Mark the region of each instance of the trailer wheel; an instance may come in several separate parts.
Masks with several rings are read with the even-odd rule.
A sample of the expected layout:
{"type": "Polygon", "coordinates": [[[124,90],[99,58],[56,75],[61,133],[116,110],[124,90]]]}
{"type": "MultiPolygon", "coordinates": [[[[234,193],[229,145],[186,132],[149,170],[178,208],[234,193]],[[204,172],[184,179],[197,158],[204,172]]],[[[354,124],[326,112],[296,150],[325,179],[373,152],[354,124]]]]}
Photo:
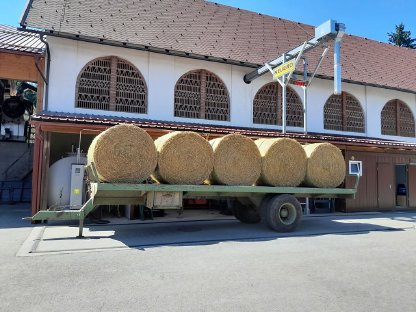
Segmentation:
{"type": "Polygon", "coordinates": [[[302,212],[301,206],[298,200],[293,196],[288,194],[284,194],[275,196],[268,200],[264,202],[264,205],[262,205],[262,217],[269,227],[274,230],[278,232],[290,232],[296,229],[299,224],[301,220],[302,212]]]}
{"type": "Polygon", "coordinates": [[[248,224],[255,224],[260,222],[261,220],[260,214],[258,210],[254,207],[251,205],[245,205],[240,202],[237,200],[233,200],[232,203],[232,210],[234,215],[240,222],[248,224]]]}

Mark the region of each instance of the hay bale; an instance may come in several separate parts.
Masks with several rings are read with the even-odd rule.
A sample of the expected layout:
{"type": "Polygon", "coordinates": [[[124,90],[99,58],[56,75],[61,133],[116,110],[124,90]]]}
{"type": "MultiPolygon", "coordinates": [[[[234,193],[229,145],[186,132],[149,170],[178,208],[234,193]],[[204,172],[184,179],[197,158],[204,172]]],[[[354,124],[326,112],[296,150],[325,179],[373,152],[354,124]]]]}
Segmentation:
{"type": "Polygon", "coordinates": [[[147,132],[137,126],[126,124],[121,124],[110,128],[98,135],[91,144],[88,151],[88,163],[94,162],[95,167],[97,171],[99,179],[103,181],[115,183],[139,183],[148,178],[155,168],[157,164],[157,153],[152,139],[147,132]]]}
{"type": "Polygon", "coordinates": [[[195,185],[202,184],[211,174],[213,167],[213,152],[211,146],[206,139],[194,132],[183,131],[185,132],[173,132],[165,135],[159,138],[155,141],[156,148],[158,152],[158,164],[156,170],[152,176],[157,181],[162,183],[177,184],[186,184],[195,185]]]}
{"type": "Polygon", "coordinates": [[[346,172],[346,167],[344,158],[339,148],[329,143],[316,143],[303,146],[308,159],[307,168],[304,184],[311,186],[325,188],[337,187],[344,181],[346,172]]]}
{"type": "Polygon", "coordinates": [[[214,168],[209,181],[210,184],[241,185],[252,185],[256,182],[260,175],[261,169],[261,158],[259,150],[253,140],[240,134],[230,134],[223,137],[211,140],[210,143],[213,149],[214,155],[214,168]]]}
{"type": "Polygon", "coordinates": [[[275,139],[260,139],[255,141],[262,157],[262,166],[261,175],[258,184],[264,184],[272,186],[298,186],[304,179],[306,171],[307,161],[306,155],[302,145],[293,139],[287,138],[277,138],[275,139]]]}

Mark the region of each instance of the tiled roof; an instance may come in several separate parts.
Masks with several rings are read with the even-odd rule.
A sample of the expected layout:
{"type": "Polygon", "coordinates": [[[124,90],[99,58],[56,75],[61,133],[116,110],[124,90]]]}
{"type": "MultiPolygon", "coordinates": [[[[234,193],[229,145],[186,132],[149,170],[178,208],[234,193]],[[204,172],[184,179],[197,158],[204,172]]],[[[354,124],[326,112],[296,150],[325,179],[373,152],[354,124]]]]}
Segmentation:
{"type": "MultiPolygon", "coordinates": [[[[33,0],[26,11],[22,22],[23,26],[44,30],[59,36],[78,37],[83,40],[91,39],[133,48],[156,49],[166,53],[183,52],[184,54],[204,56],[208,60],[230,61],[249,66],[259,65],[272,60],[306,40],[313,37],[314,27],[303,24],[201,0],[96,0],[92,1],[82,0],[33,0]]],[[[342,41],[342,76],[344,81],[408,91],[416,93],[416,51],[347,34],[342,41]]],[[[318,74],[322,77],[333,78],[333,55],[329,52],[318,74]]],[[[317,58],[318,50],[311,53],[310,68],[314,68],[317,58]]]]}
{"type": "Polygon", "coordinates": [[[399,149],[416,150],[416,143],[411,143],[377,139],[376,138],[351,137],[331,135],[325,135],[314,133],[302,134],[304,133],[292,133],[282,134],[281,131],[250,128],[232,127],[207,125],[205,124],[182,123],[167,121],[158,121],[135,118],[117,117],[98,115],[74,114],[70,113],[50,112],[43,112],[31,116],[31,120],[35,122],[52,122],[76,124],[112,126],[121,123],[131,123],[144,128],[177,131],[194,131],[207,134],[218,135],[223,135],[231,133],[238,133],[253,137],[291,137],[303,142],[329,142],[340,145],[345,145],[399,149]]]}
{"type": "Polygon", "coordinates": [[[14,51],[36,53],[43,53],[45,44],[40,41],[39,35],[33,33],[21,31],[17,30],[15,27],[4,25],[0,25],[0,49],[12,50],[14,51]]]}

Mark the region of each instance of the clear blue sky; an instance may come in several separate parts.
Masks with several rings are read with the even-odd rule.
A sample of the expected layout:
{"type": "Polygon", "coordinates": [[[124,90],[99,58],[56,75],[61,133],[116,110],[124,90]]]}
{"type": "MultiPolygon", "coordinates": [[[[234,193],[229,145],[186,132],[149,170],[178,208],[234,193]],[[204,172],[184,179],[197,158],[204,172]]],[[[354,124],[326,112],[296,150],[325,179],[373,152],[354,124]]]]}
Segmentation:
{"type": "MultiPolygon", "coordinates": [[[[346,0],[342,1],[336,0],[299,0],[295,1],[271,0],[217,0],[216,2],[257,12],[304,23],[316,26],[331,18],[346,24],[348,33],[365,37],[380,41],[387,41],[387,32],[393,32],[396,24],[404,22],[406,30],[412,31],[412,37],[416,38],[416,0],[346,0]]],[[[19,19],[27,0],[0,0],[0,24],[18,25],[19,19]]]]}

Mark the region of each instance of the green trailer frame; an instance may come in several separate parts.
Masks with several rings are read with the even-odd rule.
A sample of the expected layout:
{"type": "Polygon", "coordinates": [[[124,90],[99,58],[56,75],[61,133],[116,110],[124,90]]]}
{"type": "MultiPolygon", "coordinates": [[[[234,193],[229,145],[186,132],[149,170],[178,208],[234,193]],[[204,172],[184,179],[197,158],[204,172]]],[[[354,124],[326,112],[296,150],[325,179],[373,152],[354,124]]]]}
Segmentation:
{"type": "MultiPolygon", "coordinates": [[[[89,183],[90,197],[79,210],[68,209],[56,210],[41,210],[29,219],[33,221],[64,220],[79,220],[79,237],[82,237],[84,222],[87,215],[97,207],[101,205],[146,205],[148,197],[157,194],[172,194],[179,195],[180,200],[187,199],[204,198],[208,199],[229,198],[237,199],[240,208],[251,206],[251,210],[240,210],[244,214],[238,213],[234,215],[241,221],[247,223],[254,223],[259,220],[260,212],[270,221],[267,222],[270,227],[278,231],[293,231],[300,221],[300,204],[296,198],[310,197],[315,198],[354,198],[359,184],[359,178],[357,174],[355,187],[351,189],[337,188],[286,187],[256,186],[197,185],[138,184],[105,183],[97,182],[95,171],[93,167],[86,168],[90,179],[89,183]],[[271,209],[279,209],[278,216],[293,213],[295,218],[282,220],[293,221],[289,226],[285,226],[285,222],[279,225],[274,225],[275,211],[270,211],[270,205],[279,206],[271,209]],[[255,214],[255,219],[248,218],[246,212],[250,215],[255,214]],[[286,197],[280,196],[277,201],[273,202],[277,195],[285,195],[286,197]]],[[[163,208],[167,209],[182,209],[181,204],[163,208]]]]}

